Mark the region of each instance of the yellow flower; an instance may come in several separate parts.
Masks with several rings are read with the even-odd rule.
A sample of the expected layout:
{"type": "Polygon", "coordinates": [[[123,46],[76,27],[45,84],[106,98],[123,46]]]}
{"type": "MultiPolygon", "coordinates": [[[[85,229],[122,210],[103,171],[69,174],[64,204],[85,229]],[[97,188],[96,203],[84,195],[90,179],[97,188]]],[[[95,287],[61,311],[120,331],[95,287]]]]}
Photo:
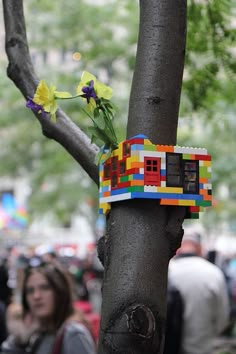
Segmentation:
{"type": "Polygon", "coordinates": [[[71,94],[67,92],[62,92],[56,91],[56,87],[52,84],[50,87],[46,84],[45,80],[41,80],[39,83],[34,96],[33,98],[33,102],[43,107],[45,112],[50,113],[51,116],[53,120],[57,119],[55,114],[58,107],[57,104],[56,99],[59,98],[67,98],[71,97],[71,94]]]}
{"type": "MultiPolygon", "coordinates": [[[[95,93],[98,98],[103,98],[109,100],[111,99],[112,95],[112,88],[102,83],[98,80],[97,80],[95,76],[90,73],[86,71],[82,72],[81,81],[79,84],[77,88],[77,94],[80,95],[84,95],[84,93],[83,88],[89,86],[90,82],[93,81],[93,85],[95,93]]],[[[95,101],[93,97],[91,97],[91,101],[94,101],[95,101]]],[[[92,105],[94,106],[94,102],[93,103],[92,105]]]]}

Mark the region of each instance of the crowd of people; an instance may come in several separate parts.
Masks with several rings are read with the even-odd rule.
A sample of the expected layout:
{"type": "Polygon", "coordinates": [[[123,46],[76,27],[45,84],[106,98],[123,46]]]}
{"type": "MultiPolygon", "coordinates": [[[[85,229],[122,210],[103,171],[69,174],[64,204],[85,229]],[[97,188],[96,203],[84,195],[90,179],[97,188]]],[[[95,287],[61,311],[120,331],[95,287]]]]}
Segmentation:
{"type": "Polygon", "coordinates": [[[98,312],[98,301],[93,300],[95,289],[101,298],[101,290],[99,286],[101,282],[101,271],[95,269],[89,259],[81,260],[75,257],[60,257],[54,252],[48,252],[42,255],[35,255],[32,251],[11,257],[10,253],[2,260],[0,268],[0,354],[24,354],[28,353],[41,354],[95,354],[98,338],[100,316],[98,312]],[[10,264],[14,257],[14,267],[10,264]],[[11,271],[15,273],[13,282],[11,271]],[[10,287],[12,282],[14,286],[10,287]]]}
{"type": "MultiPolygon", "coordinates": [[[[39,256],[31,250],[27,253],[20,253],[13,257],[14,267],[10,253],[1,259],[0,268],[0,354],[95,354],[97,349],[100,317],[102,269],[94,267],[93,262],[88,258],[82,260],[77,257],[61,257],[54,251],[47,252],[39,256]]],[[[181,247],[174,258],[170,261],[168,277],[166,336],[164,354],[236,354],[236,340],[231,342],[227,349],[225,344],[221,346],[223,338],[236,338],[236,258],[232,257],[226,259],[220,264],[215,264],[217,259],[208,253],[208,257],[204,254],[200,235],[195,232],[185,232],[181,247]]]]}

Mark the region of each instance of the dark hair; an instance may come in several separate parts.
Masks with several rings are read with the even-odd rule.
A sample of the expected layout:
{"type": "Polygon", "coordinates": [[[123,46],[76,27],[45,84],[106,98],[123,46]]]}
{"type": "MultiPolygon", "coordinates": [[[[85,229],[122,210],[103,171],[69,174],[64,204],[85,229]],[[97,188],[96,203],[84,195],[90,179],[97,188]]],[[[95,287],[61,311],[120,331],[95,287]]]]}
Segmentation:
{"type": "Polygon", "coordinates": [[[49,263],[51,264],[42,264],[37,267],[28,268],[25,273],[22,290],[22,301],[23,311],[24,315],[28,313],[30,309],[27,300],[26,292],[26,288],[29,277],[33,274],[37,272],[41,274],[46,278],[54,293],[55,303],[55,310],[53,316],[53,320],[55,329],[58,329],[63,323],[66,319],[74,313],[72,289],[69,277],[68,277],[66,272],[59,266],[49,263]]]}

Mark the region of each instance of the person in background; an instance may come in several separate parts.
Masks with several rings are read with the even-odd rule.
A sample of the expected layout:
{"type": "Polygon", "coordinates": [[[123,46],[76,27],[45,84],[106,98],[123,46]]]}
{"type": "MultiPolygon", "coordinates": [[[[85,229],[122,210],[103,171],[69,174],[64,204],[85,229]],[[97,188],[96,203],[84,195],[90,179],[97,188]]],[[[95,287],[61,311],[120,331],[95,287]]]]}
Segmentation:
{"type": "Polygon", "coordinates": [[[211,354],[213,349],[214,339],[221,334],[228,324],[229,318],[229,302],[226,285],[223,273],[218,267],[204,259],[202,255],[201,235],[197,233],[189,230],[183,238],[181,248],[178,250],[177,255],[170,263],[169,272],[169,277],[171,282],[179,291],[184,303],[183,310],[183,324],[182,335],[181,354],[211,354]]]}
{"type": "Polygon", "coordinates": [[[1,260],[0,269],[0,345],[6,339],[7,335],[6,314],[6,310],[8,306],[11,302],[12,296],[12,291],[8,285],[8,281],[9,277],[8,272],[7,260],[5,258],[1,260]]]}
{"type": "Polygon", "coordinates": [[[22,321],[21,325],[15,326],[13,332],[2,345],[1,354],[24,354],[28,353],[35,354],[44,354],[48,353],[55,354],[96,354],[95,345],[90,331],[87,327],[80,314],[76,312],[73,306],[73,298],[69,279],[64,271],[58,265],[48,264],[43,264],[37,267],[27,269],[23,283],[22,294],[22,321]]]}

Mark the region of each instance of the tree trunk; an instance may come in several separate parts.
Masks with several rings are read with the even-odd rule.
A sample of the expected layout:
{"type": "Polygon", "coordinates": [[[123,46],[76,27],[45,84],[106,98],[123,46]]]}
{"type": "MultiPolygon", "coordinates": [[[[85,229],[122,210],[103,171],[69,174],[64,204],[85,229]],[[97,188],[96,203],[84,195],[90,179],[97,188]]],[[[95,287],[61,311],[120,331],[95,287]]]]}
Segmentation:
{"type": "MultiPolygon", "coordinates": [[[[183,233],[182,225],[185,214],[185,207],[172,207],[160,206],[158,200],[136,200],[112,203],[112,208],[108,219],[107,234],[99,241],[99,255],[104,264],[103,297],[101,327],[99,343],[99,354],[115,353],[119,354],[159,354],[163,353],[165,331],[167,274],[169,261],[180,245],[183,233]]],[[[155,144],[164,144],[175,145],[176,139],[179,107],[184,61],[186,29],[186,1],[174,0],[140,0],[140,26],[136,65],[131,90],[127,137],[133,136],[137,134],[144,134],[155,144]]]]}
{"type": "MultiPolygon", "coordinates": [[[[185,214],[185,207],[160,206],[158,200],[146,200],[142,199],[113,203],[108,219],[107,234],[99,241],[98,248],[99,256],[104,264],[103,299],[100,337],[99,342],[99,354],[117,353],[124,354],[159,354],[163,352],[165,330],[167,273],[169,260],[180,244],[183,232],[182,225],[185,214]]],[[[140,27],[136,66],[133,79],[130,102],[127,137],[141,133],[146,135],[154,144],[175,144],[184,59],[185,46],[186,0],[140,0],[140,27]]],[[[25,97],[33,96],[37,81],[29,54],[24,22],[22,0],[3,0],[6,35],[6,51],[9,59],[8,74],[25,97]]],[[[62,111],[58,109],[56,124],[37,116],[45,135],[58,141],[81,165],[95,182],[98,182],[98,170],[93,162],[97,149],[89,143],[89,139],[69,119],[62,111]]]]}

